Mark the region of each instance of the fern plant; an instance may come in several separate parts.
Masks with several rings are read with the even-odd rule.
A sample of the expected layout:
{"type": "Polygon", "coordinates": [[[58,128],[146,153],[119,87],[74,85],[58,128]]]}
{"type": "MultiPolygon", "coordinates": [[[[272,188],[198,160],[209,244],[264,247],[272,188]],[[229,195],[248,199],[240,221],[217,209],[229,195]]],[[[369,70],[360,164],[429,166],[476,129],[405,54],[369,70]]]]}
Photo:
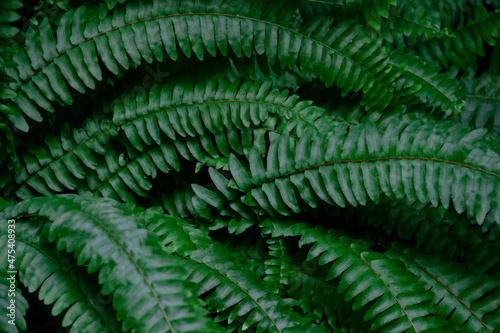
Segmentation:
{"type": "Polygon", "coordinates": [[[499,56],[500,2],[493,0],[428,1],[378,0],[265,0],[237,1],[167,0],[45,1],[41,2],[10,0],[0,3],[1,66],[0,107],[0,249],[1,330],[7,332],[35,332],[42,318],[46,331],[95,332],[500,332],[500,169],[499,56]],[[13,270],[15,274],[15,321],[9,321],[8,308],[13,270]],[[6,256],[7,249],[15,249],[15,256],[6,256]]]}

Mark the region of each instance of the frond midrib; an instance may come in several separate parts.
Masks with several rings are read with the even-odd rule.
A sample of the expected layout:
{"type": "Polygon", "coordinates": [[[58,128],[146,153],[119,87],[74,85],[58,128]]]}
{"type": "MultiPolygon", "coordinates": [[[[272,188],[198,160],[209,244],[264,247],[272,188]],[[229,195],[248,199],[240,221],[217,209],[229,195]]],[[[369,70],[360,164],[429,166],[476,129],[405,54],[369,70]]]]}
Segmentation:
{"type": "Polygon", "coordinates": [[[344,246],[349,249],[370,269],[371,269],[376,276],[384,285],[389,292],[402,310],[410,323],[412,327],[415,332],[418,332],[417,328],[416,328],[414,323],[403,305],[395,294],[389,286],[369,263],[359,254],[356,251],[336,237],[333,237],[336,241],[340,243],[344,246]]]}
{"type": "Polygon", "coordinates": [[[268,318],[279,333],[283,333],[280,329],[277,324],[269,314],[257,300],[246,290],[235,281],[230,278],[226,275],[213,267],[210,266],[205,263],[195,260],[191,258],[174,254],[175,255],[180,257],[187,261],[191,261],[199,265],[204,265],[211,270],[216,273],[217,273],[225,279],[227,280],[238,288],[250,298],[259,308],[266,316],[268,318]]]}
{"type": "MultiPolygon", "coordinates": [[[[486,324],[481,319],[478,314],[477,314],[456,294],[440,280],[434,275],[430,272],[424,267],[422,266],[417,262],[408,256],[404,256],[406,258],[414,264],[426,274],[435,281],[443,288],[454,298],[468,310],[479,322],[489,333],[493,333],[486,324]]],[[[401,256],[405,255],[396,249],[401,256]]]]}
{"type": "Polygon", "coordinates": [[[97,222],[100,227],[113,238],[114,241],[120,246],[139,273],[153,296],[165,320],[173,333],[177,333],[173,327],[172,324],[163,307],[156,292],[153,288],[152,285],[140,267],[137,262],[132,256],[125,246],[112,231],[107,228],[100,220],[95,217],[84,211],[80,211],[84,214],[96,222],[97,222]]]}
{"type": "Polygon", "coordinates": [[[411,160],[426,161],[456,165],[460,167],[466,168],[481,172],[495,177],[500,178],[500,174],[497,174],[484,169],[463,163],[452,161],[434,158],[423,157],[409,156],[397,156],[395,157],[390,157],[367,159],[345,160],[328,162],[326,163],[314,165],[309,167],[300,169],[293,172],[271,178],[265,181],[259,183],[251,187],[244,192],[246,193],[254,189],[259,188],[265,184],[270,183],[276,180],[290,177],[293,175],[303,173],[309,170],[317,169],[326,166],[334,165],[338,164],[357,163],[371,163],[388,161],[395,160],[411,160]]]}

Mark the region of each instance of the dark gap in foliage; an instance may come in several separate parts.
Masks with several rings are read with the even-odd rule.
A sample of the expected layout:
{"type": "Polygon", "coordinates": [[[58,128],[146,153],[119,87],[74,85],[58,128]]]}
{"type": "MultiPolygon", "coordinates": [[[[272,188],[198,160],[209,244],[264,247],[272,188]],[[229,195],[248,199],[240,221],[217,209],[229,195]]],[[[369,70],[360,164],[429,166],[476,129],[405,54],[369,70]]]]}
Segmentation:
{"type": "Polygon", "coordinates": [[[61,333],[65,332],[62,326],[62,321],[64,314],[61,314],[55,317],[51,315],[51,311],[52,307],[48,307],[39,300],[37,292],[31,293],[28,290],[23,284],[19,283],[18,287],[21,291],[23,295],[27,300],[29,305],[25,318],[27,325],[26,333],[37,333],[41,332],[54,333],[61,333]]]}

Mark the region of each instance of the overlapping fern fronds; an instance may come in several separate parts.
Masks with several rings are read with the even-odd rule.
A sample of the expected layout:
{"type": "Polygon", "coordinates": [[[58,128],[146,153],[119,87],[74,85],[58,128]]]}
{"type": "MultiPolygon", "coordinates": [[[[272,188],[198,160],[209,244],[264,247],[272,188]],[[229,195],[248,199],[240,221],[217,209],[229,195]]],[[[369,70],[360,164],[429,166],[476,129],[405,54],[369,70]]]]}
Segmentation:
{"type": "Polygon", "coordinates": [[[47,307],[41,316],[49,330],[66,329],[71,332],[309,332],[468,332],[493,333],[500,330],[500,194],[499,27],[498,1],[306,0],[281,1],[171,0],[42,1],[31,9],[28,2],[10,0],[0,3],[0,249],[15,249],[15,259],[0,255],[1,331],[18,332],[35,330],[33,311],[47,307]],[[6,268],[16,265],[16,326],[6,322],[6,268]]]}

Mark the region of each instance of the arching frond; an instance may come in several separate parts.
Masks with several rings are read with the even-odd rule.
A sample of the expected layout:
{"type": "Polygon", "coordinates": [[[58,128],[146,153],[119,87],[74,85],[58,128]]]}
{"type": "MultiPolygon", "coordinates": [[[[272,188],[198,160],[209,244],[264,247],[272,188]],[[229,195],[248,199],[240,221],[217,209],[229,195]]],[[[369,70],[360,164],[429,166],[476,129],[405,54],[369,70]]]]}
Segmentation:
{"type": "Polygon", "coordinates": [[[446,321],[436,313],[431,305],[432,293],[426,290],[417,282],[419,278],[406,270],[403,263],[396,259],[391,259],[382,254],[373,252],[367,247],[358,243],[352,239],[332,230],[326,232],[317,227],[294,221],[263,221],[262,226],[271,230],[273,237],[281,237],[300,236],[299,246],[312,244],[307,256],[308,261],[319,257],[319,265],[329,265],[327,280],[335,279],[338,283],[337,292],[342,294],[346,301],[354,300],[353,309],[364,309],[363,321],[370,321],[370,330],[417,332],[429,330],[439,330],[443,332],[451,332],[446,327],[446,321]]]}
{"type": "MultiPolygon", "coordinates": [[[[253,149],[248,165],[242,164],[235,156],[231,156],[229,166],[233,177],[232,186],[242,192],[240,196],[246,204],[263,210],[272,216],[288,216],[301,211],[302,203],[314,208],[321,202],[331,205],[345,207],[347,203],[353,206],[366,205],[368,199],[378,203],[381,194],[394,199],[407,198],[412,201],[431,202],[436,208],[440,203],[447,209],[452,201],[454,209],[460,213],[466,211],[481,224],[489,213],[500,224],[500,198],[497,194],[500,176],[497,171],[499,156],[482,141],[485,130],[466,131],[444,123],[436,125],[417,121],[406,124],[394,121],[381,136],[373,124],[353,126],[339,126],[327,135],[319,136],[310,132],[296,141],[285,135],[272,143],[267,154],[267,162],[265,167],[259,152],[253,149]]],[[[208,199],[200,197],[209,204],[214,205],[208,199]]]]}
{"type": "MultiPolygon", "coordinates": [[[[0,331],[60,330],[62,325],[69,332],[155,332],[338,333],[465,332],[498,333],[499,323],[500,231],[500,152],[498,100],[500,0],[247,0],[84,0],[43,0],[39,3],[1,0],[0,9],[0,246],[13,251],[14,230],[7,221],[16,220],[15,235],[19,290],[33,292],[26,300],[19,295],[15,326],[0,320],[0,331]],[[43,328],[31,325],[34,317],[46,322],[43,328]],[[101,294],[111,300],[103,308],[101,294]]],[[[0,256],[0,276],[4,276],[13,258],[0,256]]],[[[7,303],[2,295],[0,314],[5,314],[7,303]]]]}
{"type": "MultiPolygon", "coordinates": [[[[116,314],[112,307],[102,303],[97,283],[88,276],[83,268],[78,268],[71,256],[58,250],[42,241],[43,227],[49,228],[48,223],[42,219],[16,223],[16,261],[20,281],[32,292],[37,291],[40,299],[47,305],[53,305],[51,315],[56,316],[64,312],[62,323],[63,327],[70,327],[70,332],[122,332],[116,318],[116,314]],[[33,263],[38,263],[34,267],[33,263]]],[[[6,247],[7,235],[1,231],[0,246],[6,247]]]]}
{"type": "Polygon", "coordinates": [[[195,13],[187,5],[176,8],[165,8],[160,12],[154,12],[144,4],[139,18],[134,1],[115,9],[100,22],[87,19],[84,7],[65,14],[65,20],[57,32],[57,43],[53,38],[48,23],[41,26],[40,31],[30,30],[26,53],[18,54],[14,59],[22,70],[10,72],[19,81],[12,86],[18,93],[14,100],[27,116],[36,121],[42,121],[38,106],[50,112],[54,111],[53,102],[67,105],[73,103],[72,88],[82,94],[86,88],[94,89],[96,80],[101,80],[103,75],[99,63],[99,58],[112,73],[117,74],[121,68],[126,69],[141,62],[143,57],[149,64],[155,58],[161,61],[165,50],[168,56],[175,60],[177,56],[177,45],[188,58],[193,54],[203,60],[205,52],[213,56],[218,52],[226,56],[228,48],[238,57],[251,55],[253,49],[259,54],[265,54],[271,64],[278,62],[282,68],[292,68],[298,63],[302,71],[307,71],[313,77],[318,77],[328,86],[335,84],[345,93],[363,90],[363,105],[382,109],[398,98],[398,93],[391,87],[391,81],[400,76],[400,69],[394,68],[385,61],[387,49],[380,47],[380,41],[371,42],[358,27],[346,22],[332,28],[328,18],[317,18],[297,30],[287,14],[294,11],[294,2],[271,2],[259,1],[251,6],[231,7],[210,7],[195,13]],[[147,32],[150,39],[135,38],[133,33],[147,32]],[[241,32],[248,35],[242,38],[234,36],[241,32]],[[159,31],[164,38],[153,38],[159,31]],[[325,67],[335,63],[339,64],[335,68],[325,67]],[[184,28],[189,29],[189,35],[182,33],[184,28]]]}
{"type": "Polygon", "coordinates": [[[477,128],[484,128],[492,129],[495,134],[500,133],[500,97],[500,77],[490,74],[485,74],[475,80],[472,75],[464,76],[461,80],[465,87],[465,107],[460,116],[463,126],[471,126],[477,128]]]}
{"type": "Polygon", "coordinates": [[[112,120],[106,118],[100,121],[90,118],[86,119],[84,129],[74,129],[72,135],[68,126],[63,127],[60,138],[47,133],[44,145],[29,146],[23,156],[24,170],[15,177],[19,185],[15,193],[22,198],[31,198],[30,188],[42,194],[49,195],[60,192],[64,189],[74,190],[83,179],[90,191],[99,192],[105,196],[126,201],[133,201],[130,191],[140,196],[146,196],[152,185],[148,177],[156,178],[157,171],[167,173],[172,169],[179,172],[179,158],[214,166],[220,163],[227,164],[227,158],[231,152],[242,153],[256,143],[264,151],[264,129],[258,131],[260,139],[246,148],[245,140],[250,136],[247,130],[239,139],[238,131],[259,125],[272,130],[276,127],[300,133],[309,128],[317,128],[315,122],[324,111],[305,101],[300,101],[296,95],[288,96],[288,91],[271,90],[271,82],[233,81],[212,79],[194,84],[155,86],[148,95],[139,93],[133,98],[129,95],[115,102],[112,120]],[[123,135],[129,143],[125,145],[126,154],[117,155],[114,151],[119,151],[120,147],[109,142],[117,140],[123,142],[123,135]]]}
{"type": "Polygon", "coordinates": [[[111,200],[93,200],[87,197],[67,196],[37,198],[9,207],[1,214],[2,218],[28,213],[44,217],[52,221],[48,233],[48,240],[56,243],[57,249],[75,253],[78,265],[86,264],[89,274],[99,270],[99,282],[102,286],[102,294],[113,293],[113,306],[117,313],[117,319],[122,322],[122,329],[126,331],[139,332],[146,330],[169,332],[220,331],[218,327],[205,317],[205,313],[191,295],[189,286],[184,279],[183,262],[175,257],[162,255],[162,251],[154,236],[140,226],[111,200]],[[80,242],[74,243],[73,235],[78,235],[80,242]],[[143,312],[137,309],[138,303],[143,312]]]}
{"type": "Polygon", "coordinates": [[[198,295],[204,295],[210,312],[220,314],[216,317],[216,321],[227,321],[227,325],[236,324],[244,331],[253,326],[260,332],[326,332],[326,330],[316,325],[308,323],[308,319],[300,316],[274,292],[271,283],[266,283],[262,280],[236,257],[220,244],[215,244],[211,239],[184,223],[179,219],[157,215],[157,221],[148,226],[161,238],[161,242],[169,249],[183,253],[184,264],[188,273],[188,279],[196,284],[198,295]],[[178,237],[172,237],[166,230],[175,232],[178,237]]]}
{"type": "Polygon", "coordinates": [[[433,302],[443,316],[447,317],[448,326],[454,331],[483,332],[493,332],[500,324],[500,312],[499,301],[500,285],[498,280],[485,275],[476,274],[466,269],[460,264],[439,256],[428,256],[418,255],[418,252],[407,249],[402,257],[394,251],[390,256],[402,260],[411,272],[419,277],[427,290],[432,290],[435,295],[433,302]]]}

